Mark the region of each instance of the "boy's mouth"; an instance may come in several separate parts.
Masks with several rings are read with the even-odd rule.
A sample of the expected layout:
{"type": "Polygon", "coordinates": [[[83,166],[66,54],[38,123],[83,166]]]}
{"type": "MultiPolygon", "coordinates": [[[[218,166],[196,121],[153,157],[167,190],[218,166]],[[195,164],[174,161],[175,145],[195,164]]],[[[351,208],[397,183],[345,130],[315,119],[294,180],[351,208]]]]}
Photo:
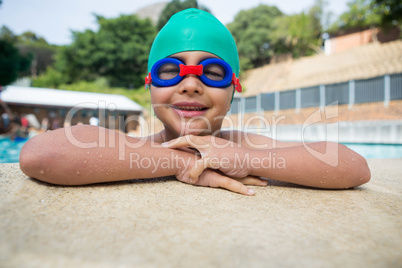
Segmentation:
{"type": "Polygon", "coordinates": [[[202,111],[208,109],[208,108],[201,104],[196,102],[181,102],[171,105],[176,109],[186,111],[202,111]]]}
{"type": "Polygon", "coordinates": [[[173,106],[175,109],[187,111],[202,111],[208,109],[205,107],[200,107],[184,106],[173,106]]]}
{"type": "Polygon", "coordinates": [[[181,117],[184,117],[188,118],[203,115],[207,109],[209,108],[197,102],[178,102],[180,103],[176,103],[171,106],[176,113],[181,117]]]}

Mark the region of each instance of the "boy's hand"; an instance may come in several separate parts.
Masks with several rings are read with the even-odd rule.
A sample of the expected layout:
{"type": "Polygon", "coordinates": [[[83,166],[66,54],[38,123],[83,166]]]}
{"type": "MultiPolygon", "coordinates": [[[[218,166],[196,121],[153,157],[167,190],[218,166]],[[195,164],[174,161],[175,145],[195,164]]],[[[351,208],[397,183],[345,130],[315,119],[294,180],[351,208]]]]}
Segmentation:
{"type": "Polygon", "coordinates": [[[218,188],[222,188],[238,193],[245,195],[249,195],[250,196],[255,194],[255,191],[252,189],[247,187],[246,185],[261,186],[267,186],[268,182],[257,177],[252,176],[248,176],[244,178],[240,178],[234,179],[220,173],[219,171],[210,169],[205,169],[199,177],[197,181],[193,182],[186,177],[181,177],[180,175],[176,175],[177,179],[186,183],[201,186],[211,187],[218,188]]]}
{"type": "Polygon", "coordinates": [[[201,159],[196,160],[191,167],[187,167],[186,176],[192,183],[196,183],[198,179],[201,179],[201,174],[208,168],[219,170],[228,176],[236,178],[246,178],[249,174],[249,163],[244,160],[248,153],[247,149],[234,142],[212,136],[198,136],[188,135],[177,138],[161,145],[167,148],[196,148],[200,153],[201,159]]]}
{"type": "Polygon", "coordinates": [[[246,176],[242,178],[233,178],[229,177],[218,170],[215,170],[207,168],[202,170],[201,174],[194,179],[190,178],[190,173],[194,168],[195,163],[201,160],[199,155],[192,150],[185,150],[188,154],[189,158],[183,159],[180,161],[176,162],[178,165],[178,169],[175,175],[177,179],[183,182],[194,185],[218,188],[218,187],[222,188],[238,193],[246,195],[254,195],[255,191],[245,186],[246,185],[265,186],[269,183],[267,181],[254,176],[246,176]]]}

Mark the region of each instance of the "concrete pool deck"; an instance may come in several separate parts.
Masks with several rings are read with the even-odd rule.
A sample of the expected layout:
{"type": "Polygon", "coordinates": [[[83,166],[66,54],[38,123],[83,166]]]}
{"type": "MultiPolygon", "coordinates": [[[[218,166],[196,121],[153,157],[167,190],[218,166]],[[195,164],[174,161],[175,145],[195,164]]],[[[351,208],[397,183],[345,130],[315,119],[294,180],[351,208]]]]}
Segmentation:
{"type": "Polygon", "coordinates": [[[26,177],[20,170],[18,164],[0,164],[0,267],[7,267],[402,267],[402,159],[370,159],[369,163],[372,173],[371,182],[352,190],[333,191],[312,189],[271,181],[268,187],[253,187],[258,193],[253,197],[242,196],[225,190],[190,186],[169,178],[119,182],[80,187],[65,187],[48,185],[26,177]]]}

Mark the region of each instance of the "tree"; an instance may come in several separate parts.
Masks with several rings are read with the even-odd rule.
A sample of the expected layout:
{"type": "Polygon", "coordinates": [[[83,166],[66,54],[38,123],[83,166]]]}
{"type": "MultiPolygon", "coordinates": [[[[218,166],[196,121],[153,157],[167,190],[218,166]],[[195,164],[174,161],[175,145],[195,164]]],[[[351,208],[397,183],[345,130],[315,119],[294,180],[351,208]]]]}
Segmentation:
{"type": "Polygon", "coordinates": [[[30,67],[24,71],[19,73],[20,76],[28,76],[35,77],[45,72],[46,69],[53,64],[54,60],[53,57],[58,46],[48,44],[44,38],[38,36],[34,33],[29,31],[25,32],[19,36],[14,34],[10,29],[3,25],[0,29],[0,39],[5,40],[13,44],[18,50],[21,55],[27,58],[31,58],[31,63],[30,67]]]}
{"type": "Polygon", "coordinates": [[[313,7],[310,8],[307,14],[303,12],[299,14],[278,17],[275,21],[275,28],[272,34],[273,39],[277,45],[276,45],[274,50],[275,54],[291,53],[294,58],[306,56],[321,52],[322,38],[323,29],[322,22],[325,21],[324,8],[326,1],[318,0],[313,7]]]}
{"type": "Polygon", "coordinates": [[[59,86],[67,82],[67,80],[65,76],[61,73],[53,68],[53,67],[49,66],[46,71],[46,72],[33,79],[32,84],[35,87],[55,88],[59,88],[59,86]]]}
{"type": "Polygon", "coordinates": [[[382,27],[390,27],[394,26],[399,23],[400,25],[402,21],[402,2],[399,0],[373,0],[371,4],[372,9],[374,10],[378,10],[378,11],[380,15],[380,23],[382,27]]]}
{"type": "Polygon", "coordinates": [[[329,32],[333,33],[338,32],[345,32],[349,31],[367,29],[367,28],[379,26],[381,21],[381,17],[380,12],[378,8],[374,9],[371,4],[372,0],[351,0],[348,4],[348,10],[342,14],[336,22],[330,27],[329,32]]]}
{"type": "Polygon", "coordinates": [[[3,40],[10,42],[14,44],[17,43],[18,39],[18,35],[17,37],[8,27],[4,26],[3,25],[0,29],[0,39],[3,40]]]}
{"type": "Polygon", "coordinates": [[[204,6],[202,6],[198,5],[197,0],[187,0],[183,1],[177,0],[173,0],[169,3],[168,3],[162,12],[157,23],[157,27],[159,31],[166,23],[170,18],[170,17],[176,13],[189,8],[197,8],[210,12],[210,10],[204,6]]]}
{"type": "Polygon", "coordinates": [[[130,87],[138,87],[143,84],[143,77],[146,73],[147,65],[147,58],[151,44],[156,34],[156,30],[149,19],[143,20],[134,15],[123,15],[117,18],[107,19],[101,16],[96,16],[99,27],[98,31],[87,30],[83,32],[73,32],[73,41],[71,45],[61,48],[57,56],[55,65],[56,69],[68,77],[68,82],[76,82],[80,80],[92,81],[99,77],[106,77],[111,86],[130,87]]]}
{"type": "Polygon", "coordinates": [[[0,85],[7,85],[13,82],[17,79],[19,72],[29,69],[30,63],[30,59],[21,55],[16,47],[10,42],[6,40],[0,39],[0,85]]]}
{"type": "Polygon", "coordinates": [[[18,42],[17,46],[19,50],[22,55],[31,55],[32,59],[30,71],[24,74],[35,78],[39,75],[45,72],[47,68],[53,64],[54,60],[54,56],[57,50],[57,46],[48,44],[46,40],[42,37],[37,36],[35,33],[28,31],[18,36],[18,42]]]}
{"type": "Polygon", "coordinates": [[[240,60],[241,69],[245,70],[263,65],[264,64],[268,63],[274,52],[275,45],[272,34],[274,30],[275,26],[274,20],[278,17],[282,16],[283,14],[277,7],[260,4],[258,7],[247,10],[240,11],[235,17],[234,21],[227,25],[228,28],[232,34],[237,44],[240,60]]]}

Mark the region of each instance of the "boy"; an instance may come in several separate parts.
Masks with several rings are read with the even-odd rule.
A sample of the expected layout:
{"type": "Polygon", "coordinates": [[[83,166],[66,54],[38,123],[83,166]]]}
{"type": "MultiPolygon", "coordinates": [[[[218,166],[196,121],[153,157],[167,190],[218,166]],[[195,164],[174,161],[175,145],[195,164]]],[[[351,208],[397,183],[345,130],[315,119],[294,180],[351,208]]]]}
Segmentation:
{"type": "Polygon", "coordinates": [[[188,9],[174,15],[156,37],[150,51],[146,84],[149,88],[154,112],[164,125],[164,131],[144,138],[131,138],[117,132],[93,126],[74,126],[38,135],[27,142],[21,151],[20,164],[22,171],[27,175],[50,183],[66,185],[78,185],[111,181],[157,177],[174,175],[180,181],[201,186],[220,187],[246,195],[254,195],[256,191],[244,185],[266,186],[267,182],[259,177],[265,177],[312,187],[325,188],[350,188],[366,183],[370,178],[370,172],[365,159],[355,152],[340,144],[329,142],[310,143],[308,147],[323,154],[318,158],[311,154],[303,144],[297,143],[276,141],[267,137],[238,131],[221,131],[222,122],[231,105],[234,90],[241,91],[241,86],[238,80],[239,62],[236,45],[230,33],[222,23],[209,13],[196,9],[188,9]],[[282,160],[280,165],[267,165],[267,156],[282,160]]]}

